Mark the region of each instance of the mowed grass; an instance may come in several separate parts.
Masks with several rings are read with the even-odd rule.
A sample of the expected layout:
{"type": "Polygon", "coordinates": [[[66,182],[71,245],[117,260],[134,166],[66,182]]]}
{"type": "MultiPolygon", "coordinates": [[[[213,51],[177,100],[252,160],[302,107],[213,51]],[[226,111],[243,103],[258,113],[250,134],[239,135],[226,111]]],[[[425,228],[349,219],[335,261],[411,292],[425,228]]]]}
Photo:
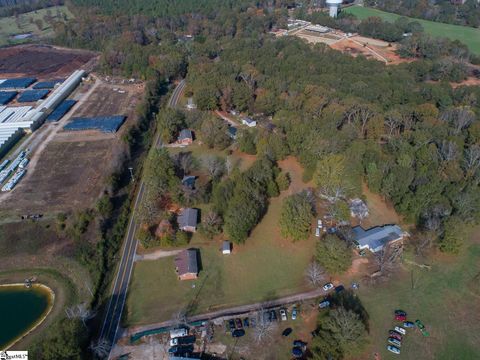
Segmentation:
{"type": "MultiPolygon", "coordinates": [[[[244,245],[234,245],[234,252],[230,255],[222,255],[220,251],[222,239],[208,241],[196,233],[189,245],[200,249],[203,270],[196,281],[179,281],[174,272],[174,258],[166,258],[153,261],[136,262],[127,303],[128,309],[127,326],[163,321],[170,319],[174,313],[180,310],[187,310],[190,315],[212,311],[227,307],[250,303],[268,301],[275,298],[303,291],[308,289],[304,276],[304,272],[314,253],[315,242],[313,237],[307,240],[295,243],[281,238],[278,227],[282,199],[288,194],[288,191],[271,200],[268,211],[260,223],[254,230],[244,245]]],[[[298,172],[291,177],[301,177],[301,172],[298,172]]]]}
{"type": "Polygon", "coordinates": [[[440,360],[459,359],[466,360],[479,358],[480,340],[479,326],[480,322],[480,295],[472,290],[472,285],[480,272],[480,243],[477,241],[468,246],[461,255],[457,257],[437,259],[433,261],[431,270],[422,270],[418,267],[413,267],[384,286],[369,288],[363,287],[360,291],[360,297],[370,316],[371,338],[371,343],[370,353],[379,352],[383,359],[393,359],[398,357],[389,353],[386,349],[388,330],[398,325],[393,319],[393,313],[395,309],[401,309],[407,312],[410,321],[419,319],[423,322],[430,333],[430,337],[423,337],[418,330],[408,329],[401,348],[401,359],[435,359],[440,360]],[[416,288],[412,290],[412,278],[416,288]]]}
{"type": "MultiPolygon", "coordinates": [[[[416,18],[409,18],[410,20],[419,22],[423,27],[425,32],[436,37],[446,37],[454,40],[458,40],[467,45],[473,53],[480,54],[480,29],[475,28],[430,21],[416,18]]],[[[359,6],[352,6],[342,10],[354,15],[360,19],[364,19],[375,16],[381,18],[385,21],[393,22],[401,16],[393,13],[390,13],[371,8],[359,6]]]]}
{"type": "Polygon", "coordinates": [[[30,39],[20,40],[16,40],[11,37],[14,35],[31,33],[36,37],[48,37],[53,33],[53,29],[50,24],[45,21],[44,17],[50,15],[53,19],[53,21],[62,21],[70,19],[74,17],[67,6],[56,6],[17,15],[18,17],[13,16],[9,17],[0,18],[0,46],[22,43],[30,39]],[[42,25],[40,30],[34,21],[41,20],[42,25]]]}

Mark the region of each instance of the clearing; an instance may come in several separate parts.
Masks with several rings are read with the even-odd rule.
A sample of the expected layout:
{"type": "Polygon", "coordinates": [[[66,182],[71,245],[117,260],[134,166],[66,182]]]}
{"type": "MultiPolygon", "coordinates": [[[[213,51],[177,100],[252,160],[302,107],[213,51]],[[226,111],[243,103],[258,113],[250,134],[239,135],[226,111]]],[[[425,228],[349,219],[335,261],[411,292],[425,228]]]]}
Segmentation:
{"type": "MultiPolygon", "coordinates": [[[[446,37],[452,40],[458,40],[467,45],[473,53],[480,54],[480,29],[475,28],[430,21],[416,18],[407,18],[413,21],[419,22],[423,27],[426,33],[436,37],[446,37]]],[[[361,6],[352,6],[342,10],[354,15],[360,19],[376,16],[381,18],[385,21],[393,22],[397,19],[401,17],[401,15],[390,13],[375,9],[361,6]]]]}
{"type": "Polygon", "coordinates": [[[305,268],[311,260],[315,245],[313,238],[295,243],[281,238],[277,223],[283,198],[308,186],[301,181],[302,172],[301,167],[294,158],[289,158],[279,163],[280,167],[290,172],[292,179],[292,187],[276,198],[271,199],[267,213],[243,245],[234,245],[233,255],[223,256],[220,251],[221,240],[204,240],[199,234],[195,234],[189,246],[200,248],[203,268],[197,281],[179,281],[174,270],[173,258],[165,258],[153,261],[141,261],[136,263],[127,302],[128,316],[126,321],[128,326],[169,320],[174,313],[184,308],[191,314],[217,310],[221,308],[261,301],[267,301],[271,299],[308,290],[304,277],[305,268]]]}
{"type": "Polygon", "coordinates": [[[74,71],[78,69],[83,69],[88,70],[92,67],[98,55],[90,51],[83,50],[67,49],[44,45],[21,45],[2,49],[0,49],[0,78],[13,77],[34,76],[40,79],[51,79],[68,76],[74,71]]]}
{"type": "Polygon", "coordinates": [[[480,335],[477,330],[480,319],[480,288],[478,284],[480,273],[480,229],[476,228],[472,240],[467,239],[463,252],[457,256],[436,255],[429,263],[431,270],[423,269],[419,267],[409,267],[386,284],[373,287],[361,287],[360,297],[370,317],[371,345],[364,359],[371,359],[371,353],[378,352],[386,359],[393,358],[386,350],[386,341],[388,332],[396,323],[393,318],[393,310],[400,309],[406,311],[410,320],[421,319],[430,333],[430,337],[423,337],[417,329],[409,330],[402,344],[402,357],[409,359],[432,359],[443,360],[456,359],[469,360],[478,359],[478,350],[480,346],[480,335]]]}
{"type": "Polygon", "coordinates": [[[21,43],[26,41],[43,39],[52,35],[53,33],[53,24],[60,21],[64,22],[75,17],[66,6],[54,6],[43,9],[36,10],[31,12],[20,14],[17,16],[5,17],[0,19],[0,46],[11,45],[21,43]]]}

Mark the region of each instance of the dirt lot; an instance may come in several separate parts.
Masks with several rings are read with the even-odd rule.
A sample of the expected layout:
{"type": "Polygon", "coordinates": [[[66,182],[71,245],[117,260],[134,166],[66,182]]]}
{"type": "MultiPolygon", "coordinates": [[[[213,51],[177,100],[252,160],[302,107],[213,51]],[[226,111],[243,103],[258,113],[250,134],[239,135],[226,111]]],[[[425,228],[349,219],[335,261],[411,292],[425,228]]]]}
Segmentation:
{"type": "Polygon", "coordinates": [[[97,56],[95,53],[89,51],[81,50],[63,49],[50,46],[40,45],[22,45],[18,46],[6,48],[0,50],[0,77],[38,76],[41,79],[45,79],[59,77],[64,77],[71,74],[75,70],[82,68],[91,68],[97,56]]]}
{"type": "MultiPolygon", "coordinates": [[[[122,86],[123,94],[113,90],[113,85],[101,84],[97,87],[73,113],[71,117],[82,116],[111,115],[121,114],[127,116],[127,121],[116,134],[106,134],[95,131],[67,132],[59,131],[38,156],[38,163],[33,158],[26,176],[14,191],[8,194],[8,198],[0,204],[0,210],[14,213],[37,212],[43,213],[72,210],[92,206],[95,200],[103,190],[106,176],[111,173],[112,168],[116,162],[116,158],[124,146],[121,137],[128,127],[128,124],[135,120],[135,107],[141,97],[143,91],[142,86],[136,85],[122,86]]],[[[49,124],[43,126],[63,126],[63,124],[49,124]]]]}

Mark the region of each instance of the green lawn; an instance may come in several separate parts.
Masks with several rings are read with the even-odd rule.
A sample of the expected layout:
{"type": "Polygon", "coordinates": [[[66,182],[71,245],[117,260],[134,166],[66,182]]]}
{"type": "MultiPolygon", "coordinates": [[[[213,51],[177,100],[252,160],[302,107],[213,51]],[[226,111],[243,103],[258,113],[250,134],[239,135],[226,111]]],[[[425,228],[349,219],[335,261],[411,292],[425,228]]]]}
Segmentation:
{"type": "Polygon", "coordinates": [[[418,267],[413,268],[413,282],[417,284],[412,291],[412,277],[410,269],[397,279],[393,279],[385,286],[361,289],[360,297],[370,316],[371,334],[372,347],[370,352],[378,352],[382,355],[382,359],[393,359],[398,356],[386,352],[387,331],[394,326],[393,313],[394,309],[404,309],[412,320],[421,319],[431,334],[428,338],[423,337],[418,330],[410,330],[402,343],[401,354],[402,359],[436,359],[440,360],[456,359],[469,360],[478,359],[478,350],[480,346],[480,336],[478,329],[480,322],[480,303],[479,294],[472,291],[473,280],[480,270],[480,246],[478,242],[469,246],[462,255],[457,257],[433,261],[431,270],[422,270],[418,267]]]}
{"type": "MultiPolygon", "coordinates": [[[[220,253],[221,239],[211,241],[203,239],[196,233],[189,246],[200,248],[203,268],[197,281],[179,281],[175,275],[173,258],[139,262],[135,266],[127,304],[128,308],[127,325],[150,323],[170,319],[175,312],[181,309],[187,309],[191,314],[215,310],[225,307],[267,300],[305,290],[304,271],[314,252],[314,242],[313,237],[305,241],[296,243],[281,239],[278,228],[278,224],[281,202],[286,193],[279,197],[272,199],[267,213],[248,239],[244,245],[234,246],[234,254],[227,256],[220,253]]],[[[301,175],[301,171],[293,175],[297,184],[301,175]]],[[[195,154],[199,149],[191,148],[195,154]]]]}
{"type": "MultiPolygon", "coordinates": [[[[480,29],[475,28],[430,21],[413,18],[409,18],[413,21],[419,22],[424,28],[425,32],[433,36],[442,37],[447,37],[453,40],[458,40],[467,45],[471,51],[477,54],[480,54],[480,29]]],[[[401,16],[396,14],[382,11],[376,9],[359,6],[354,6],[343,9],[345,12],[350,13],[356,16],[360,19],[364,19],[369,17],[376,16],[381,18],[386,21],[393,22],[401,16]]]]}
{"type": "Polygon", "coordinates": [[[0,18],[0,46],[22,43],[30,39],[22,40],[18,40],[12,39],[12,35],[31,33],[36,37],[49,37],[53,32],[52,26],[45,20],[45,16],[50,15],[53,19],[54,22],[73,18],[73,15],[66,6],[57,6],[21,14],[17,18],[13,16],[12,17],[0,18]],[[42,22],[40,30],[35,22],[35,21],[40,19],[42,22]]]}

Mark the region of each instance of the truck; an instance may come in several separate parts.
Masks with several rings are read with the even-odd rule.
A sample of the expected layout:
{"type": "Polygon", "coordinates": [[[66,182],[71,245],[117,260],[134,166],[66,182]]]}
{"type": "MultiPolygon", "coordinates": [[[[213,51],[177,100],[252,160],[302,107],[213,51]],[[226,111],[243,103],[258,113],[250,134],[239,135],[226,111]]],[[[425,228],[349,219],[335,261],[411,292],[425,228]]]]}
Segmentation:
{"type": "Polygon", "coordinates": [[[188,329],[187,329],[183,327],[182,328],[178,328],[170,330],[170,335],[171,339],[187,336],[188,334],[188,329]]]}

